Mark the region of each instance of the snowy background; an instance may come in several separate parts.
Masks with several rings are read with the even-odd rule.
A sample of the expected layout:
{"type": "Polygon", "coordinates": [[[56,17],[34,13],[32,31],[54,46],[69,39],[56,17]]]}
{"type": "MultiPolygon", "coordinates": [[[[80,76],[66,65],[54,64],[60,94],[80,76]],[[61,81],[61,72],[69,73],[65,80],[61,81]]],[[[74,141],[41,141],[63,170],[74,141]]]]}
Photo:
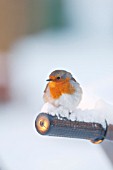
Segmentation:
{"type": "Polygon", "coordinates": [[[67,170],[80,170],[84,169],[99,170],[112,170],[113,166],[101,147],[101,145],[94,145],[88,141],[84,140],[63,138],[43,137],[38,134],[35,129],[34,124],[35,119],[43,104],[43,100],[42,97],[48,75],[55,69],[65,69],[71,72],[80,84],[83,89],[84,94],[83,99],[79,107],[83,109],[93,109],[98,100],[102,100],[111,105],[113,104],[113,98],[112,94],[113,88],[113,43],[112,20],[113,14],[112,9],[113,5],[112,1],[95,1],[95,3],[87,0],[86,2],[76,1],[76,5],[72,0],[70,2],[67,0],[66,3],[64,12],[69,12],[70,22],[71,27],[66,29],[57,31],[49,30],[41,33],[41,34],[25,37],[13,45],[9,54],[11,82],[12,101],[6,104],[0,104],[0,170],[54,170],[60,169],[67,170]],[[79,17],[81,29],[76,35],[76,28],[74,15],[75,11],[74,5],[77,7],[78,11],[76,11],[78,17],[79,17]]]}

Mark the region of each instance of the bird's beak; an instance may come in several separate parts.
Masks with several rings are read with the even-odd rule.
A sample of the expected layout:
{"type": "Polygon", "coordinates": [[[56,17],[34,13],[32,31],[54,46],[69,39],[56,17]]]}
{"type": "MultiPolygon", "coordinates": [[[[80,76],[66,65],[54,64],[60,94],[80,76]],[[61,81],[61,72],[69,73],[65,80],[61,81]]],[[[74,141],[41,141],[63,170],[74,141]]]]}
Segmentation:
{"type": "Polygon", "coordinates": [[[45,81],[52,81],[52,79],[48,79],[45,81]]]}

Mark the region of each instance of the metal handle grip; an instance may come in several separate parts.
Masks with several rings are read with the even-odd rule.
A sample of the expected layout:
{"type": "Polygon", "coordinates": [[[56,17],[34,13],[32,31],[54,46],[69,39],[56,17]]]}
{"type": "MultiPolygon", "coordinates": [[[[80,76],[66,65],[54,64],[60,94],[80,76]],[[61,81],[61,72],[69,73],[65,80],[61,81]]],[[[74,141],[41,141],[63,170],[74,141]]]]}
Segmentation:
{"type": "Polygon", "coordinates": [[[107,127],[107,121],[106,124],[106,128],[103,128],[103,126],[101,124],[97,123],[86,122],[74,121],[69,120],[65,118],[59,120],[57,116],[53,116],[45,113],[40,113],[37,117],[35,121],[35,125],[37,132],[41,134],[42,135],[56,136],[61,137],[78,138],[82,139],[86,139],[90,140],[94,143],[98,143],[102,142],[106,135],[107,127]]]}

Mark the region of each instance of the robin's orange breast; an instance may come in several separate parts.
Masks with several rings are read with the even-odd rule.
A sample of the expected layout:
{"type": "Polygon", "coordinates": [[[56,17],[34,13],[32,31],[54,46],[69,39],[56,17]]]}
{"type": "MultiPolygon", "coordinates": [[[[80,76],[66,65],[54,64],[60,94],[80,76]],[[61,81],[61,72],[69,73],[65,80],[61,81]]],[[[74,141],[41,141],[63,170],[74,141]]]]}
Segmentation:
{"type": "Polygon", "coordinates": [[[69,81],[65,81],[67,82],[59,82],[61,83],[54,82],[50,82],[49,85],[51,95],[54,99],[58,99],[62,94],[73,94],[75,91],[75,87],[71,85],[69,81]]]}

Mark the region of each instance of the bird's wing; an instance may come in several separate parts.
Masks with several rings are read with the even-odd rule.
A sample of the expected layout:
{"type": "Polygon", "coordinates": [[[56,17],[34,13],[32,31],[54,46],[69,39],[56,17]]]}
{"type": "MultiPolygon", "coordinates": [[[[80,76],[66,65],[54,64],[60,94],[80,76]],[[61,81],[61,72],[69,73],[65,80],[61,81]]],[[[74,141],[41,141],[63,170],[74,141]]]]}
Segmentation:
{"type": "Polygon", "coordinates": [[[48,86],[49,82],[46,86],[45,91],[44,89],[44,93],[46,93],[48,86]]]}
{"type": "Polygon", "coordinates": [[[48,102],[49,100],[50,95],[49,86],[49,82],[46,86],[46,89],[45,87],[43,98],[44,102],[48,102]]]}
{"type": "Polygon", "coordinates": [[[74,80],[72,81],[76,82],[75,78],[72,77],[71,80],[74,80]]]}

